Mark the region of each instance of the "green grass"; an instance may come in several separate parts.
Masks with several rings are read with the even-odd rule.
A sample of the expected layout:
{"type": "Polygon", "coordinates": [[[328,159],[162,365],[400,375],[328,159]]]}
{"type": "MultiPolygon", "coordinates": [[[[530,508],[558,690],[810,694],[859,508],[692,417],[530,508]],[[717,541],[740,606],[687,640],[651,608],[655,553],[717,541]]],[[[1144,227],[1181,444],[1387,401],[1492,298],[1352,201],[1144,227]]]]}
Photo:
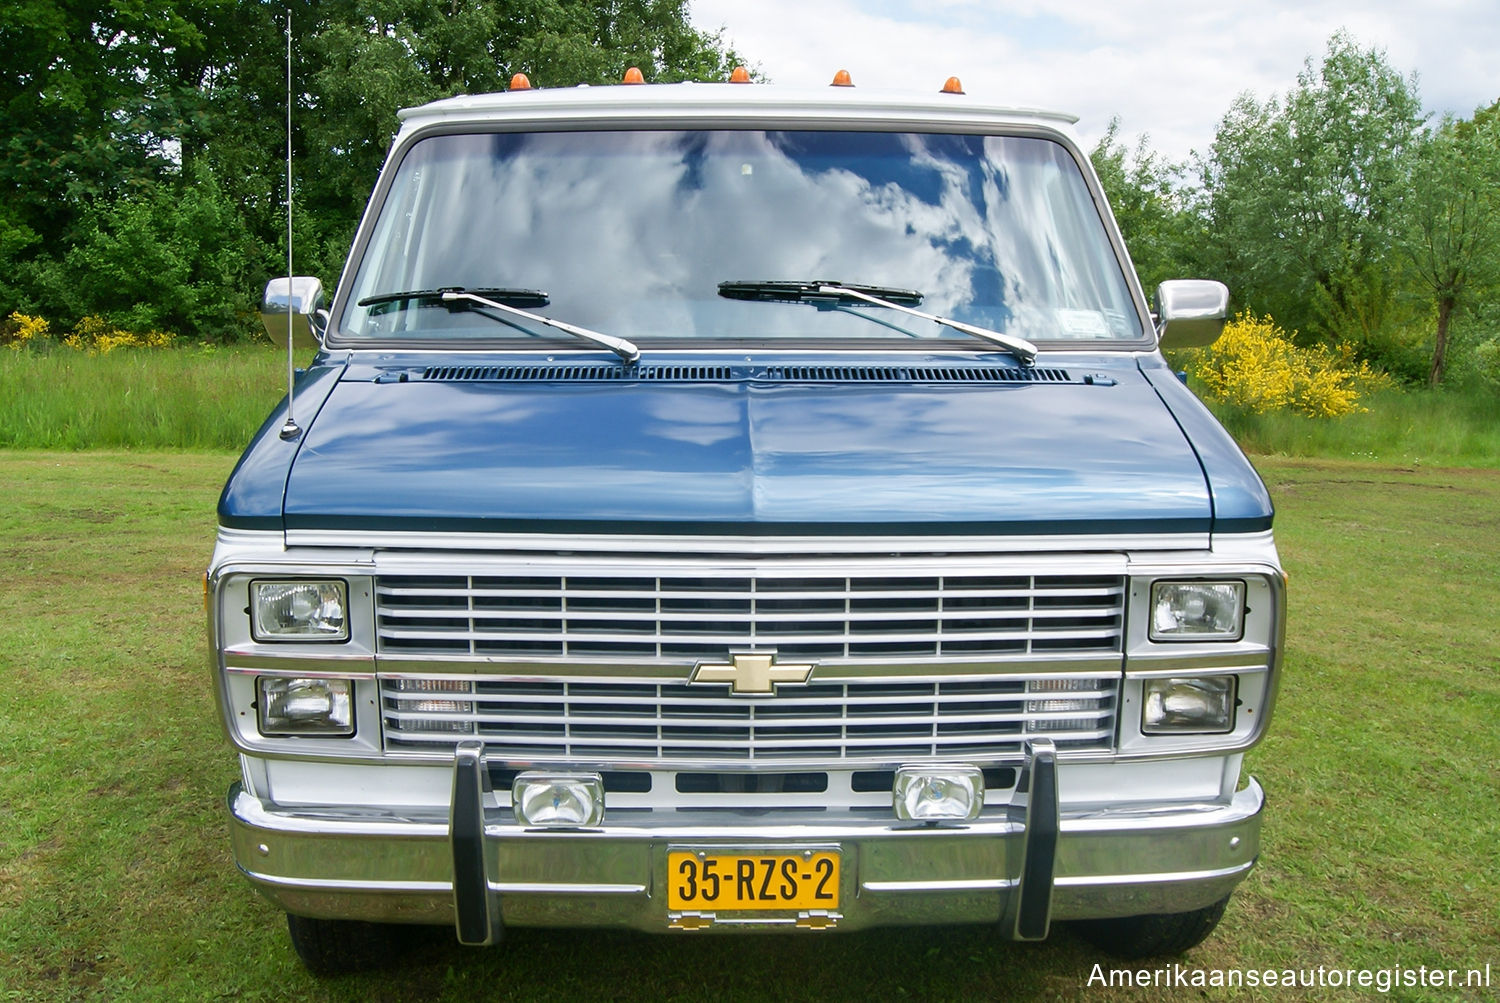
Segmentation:
{"type": "Polygon", "coordinates": [[[1269,455],[1363,459],[1395,464],[1431,466],[1500,467],[1500,393],[1480,387],[1437,391],[1417,390],[1388,390],[1373,396],[1364,402],[1369,410],[1337,418],[1314,418],[1286,411],[1259,415],[1214,405],[1210,406],[1246,451],[1269,455]]]}
{"type": "MultiPolygon", "coordinates": [[[[81,449],[241,449],[285,390],[285,356],[278,348],[260,345],[218,349],[122,350],[93,357],[58,347],[48,352],[0,350],[0,448],[81,449]]],[[[1385,392],[1368,401],[1369,411],[1336,419],[1316,419],[1288,413],[1256,415],[1219,409],[1219,416],[1247,451],[1269,455],[1367,459],[1399,465],[1500,467],[1500,394],[1474,387],[1467,390],[1385,392]]]]}
{"type": "Polygon", "coordinates": [[[0,447],[56,449],[116,448],[240,450],[286,390],[286,354],[267,345],[232,347],[200,347],[159,350],[122,349],[98,356],[59,347],[46,351],[0,350],[0,447]]]}
{"type": "MultiPolygon", "coordinates": [[[[738,938],[518,930],[496,949],[462,949],[443,931],[419,934],[399,967],[376,975],[316,981],[295,962],[279,914],[236,875],[230,858],[222,797],[238,770],[216,727],[204,651],[199,577],[212,545],[214,497],[234,458],[229,453],[0,452],[0,817],[0,999],[660,1000],[941,1000],[1372,999],[1374,991],[1169,992],[1089,987],[1095,956],[1064,927],[1043,944],[1005,944],[986,927],[926,928],[847,934],[738,938]]],[[[1291,579],[1289,659],[1269,737],[1247,759],[1270,793],[1260,864],[1236,895],[1218,933],[1186,958],[1191,967],[1491,967],[1500,981],[1500,644],[1493,619],[1500,550],[1500,472],[1409,468],[1366,463],[1265,459],[1259,463],[1278,503],[1278,537],[1291,579]]],[[[1469,992],[1401,989],[1390,1000],[1494,999],[1500,987],[1469,992]]]]}

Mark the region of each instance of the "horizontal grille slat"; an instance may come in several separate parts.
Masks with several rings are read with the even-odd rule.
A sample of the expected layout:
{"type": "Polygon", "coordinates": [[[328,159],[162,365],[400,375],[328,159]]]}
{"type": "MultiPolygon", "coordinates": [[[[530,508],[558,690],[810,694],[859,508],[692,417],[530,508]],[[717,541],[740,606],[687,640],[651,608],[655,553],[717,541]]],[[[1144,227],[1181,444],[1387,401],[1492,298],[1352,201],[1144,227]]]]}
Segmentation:
{"type": "Polygon", "coordinates": [[[1037,675],[937,681],[869,679],[784,686],[775,695],[750,698],[732,695],[726,685],[606,679],[545,682],[488,677],[401,674],[380,678],[385,746],[392,751],[448,753],[457,740],[481,738],[491,756],[541,763],[551,759],[609,764],[713,765],[883,763],[916,757],[961,755],[995,762],[1018,758],[1027,737],[1047,737],[1066,750],[1109,748],[1114,736],[1118,677],[1037,675]]]}
{"type": "MultiPolygon", "coordinates": [[[[790,622],[856,622],[888,620],[893,612],[920,615],[929,611],[892,607],[882,610],[840,612],[815,610],[781,611],[711,611],[707,612],[667,611],[654,612],[655,620],[665,623],[790,622]]],[[[965,607],[941,612],[944,621],[988,619],[1020,620],[1032,617],[1034,612],[1026,609],[973,609],[965,607]]],[[[546,609],[520,607],[513,609],[476,609],[467,611],[466,616],[477,621],[533,620],[546,609]]],[[[586,621],[640,621],[640,612],[599,610],[569,610],[564,617],[571,623],[586,621]]],[[[1051,618],[1073,617],[1077,618],[1112,619],[1115,611],[1086,607],[1057,607],[1048,610],[1051,618]]],[[[381,606],[378,611],[379,615],[392,623],[405,619],[429,619],[430,613],[398,607],[381,606]]]]}
{"type": "Polygon", "coordinates": [[[1033,654],[1120,652],[1125,584],[1119,576],[904,573],[886,566],[851,574],[788,574],[769,566],[675,573],[591,569],[581,574],[387,575],[377,579],[377,612],[380,650],[392,653],[566,658],[585,661],[648,657],[680,661],[724,656],[726,648],[774,647],[781,656],[862,660],[995,656],[1020,657],[1033,654]]]}

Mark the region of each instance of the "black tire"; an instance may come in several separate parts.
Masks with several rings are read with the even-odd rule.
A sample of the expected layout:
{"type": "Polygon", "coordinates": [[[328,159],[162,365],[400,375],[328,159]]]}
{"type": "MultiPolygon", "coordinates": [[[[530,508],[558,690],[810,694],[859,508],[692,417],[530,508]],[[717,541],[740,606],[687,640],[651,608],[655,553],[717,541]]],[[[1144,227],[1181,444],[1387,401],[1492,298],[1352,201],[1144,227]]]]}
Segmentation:
{"type": "Polygon", "coordinates": [[[1076,932],[1095,946],[1116,957],[1130,959],[1178,955],[1198,945],[1213,932],[1223,915],[1229,900],[1227,896],[1208,907],[1184,913],[1075,921],[1073,925],[1076,932]]]}
{"type": "Polygon", "coordinates": [[[396,944],[392,925],[343,920],[316,919],[287,914],[288,928],[293,947],[307,969],[317,975],[335,975],[375,969],[390,963],[396,944]]]}

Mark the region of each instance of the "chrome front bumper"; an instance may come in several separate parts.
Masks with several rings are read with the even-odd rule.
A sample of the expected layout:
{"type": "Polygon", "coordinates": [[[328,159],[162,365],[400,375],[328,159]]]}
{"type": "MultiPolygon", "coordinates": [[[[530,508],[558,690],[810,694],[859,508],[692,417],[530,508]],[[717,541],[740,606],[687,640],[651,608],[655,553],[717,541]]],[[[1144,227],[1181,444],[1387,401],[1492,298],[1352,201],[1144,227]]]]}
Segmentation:
{"type": "Polygon", "coordinates": [[[235,856],[240,869],[273,903],[293,914],[322,918],[454,925],[463,943],[494,943],[506,925],[740,930],[860,928],[937,923],[998,923],[1007,937],[1044,938],[1051,921],[1187,911],[1207,906],[1229,894],[1254,864],[1264,795],[1253,779],[1227,802],[1060,809],[1051,743],[1040,743],[1029,754],[1016,804],[963,824],[924,825],[853,814],[781,817],[651,812],[606,819],[604,826],[588,831],[530,830],[516,823],[506,797],[487,791],[485,763],[476,743],[456,757],[452,803],[448,812],[276,806],[234,785],[227,794],[235,856]],[[843,855],[839,908],[826,912],[691,913],[668,910],[666,893],[668,848],[766,853],[835,848],[843,855]]]}

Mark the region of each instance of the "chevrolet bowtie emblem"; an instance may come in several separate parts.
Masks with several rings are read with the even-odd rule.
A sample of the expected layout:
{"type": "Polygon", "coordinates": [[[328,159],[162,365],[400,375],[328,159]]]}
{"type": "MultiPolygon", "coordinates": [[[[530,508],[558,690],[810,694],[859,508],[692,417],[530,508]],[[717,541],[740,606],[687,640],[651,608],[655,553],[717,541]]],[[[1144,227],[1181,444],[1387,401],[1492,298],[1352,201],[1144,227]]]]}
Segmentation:
{"type": "Polygon", "coordinates": [[[801,684],[807,681],[814,668],[814,663],[795,663],[777,664],[775,652],[742,652],[731,654],[729,663],[711,662],[699,662],[689,679],[689,683],[729,683],[731,694],[771,694],[777,684],[786,683],[801,684]]]}

